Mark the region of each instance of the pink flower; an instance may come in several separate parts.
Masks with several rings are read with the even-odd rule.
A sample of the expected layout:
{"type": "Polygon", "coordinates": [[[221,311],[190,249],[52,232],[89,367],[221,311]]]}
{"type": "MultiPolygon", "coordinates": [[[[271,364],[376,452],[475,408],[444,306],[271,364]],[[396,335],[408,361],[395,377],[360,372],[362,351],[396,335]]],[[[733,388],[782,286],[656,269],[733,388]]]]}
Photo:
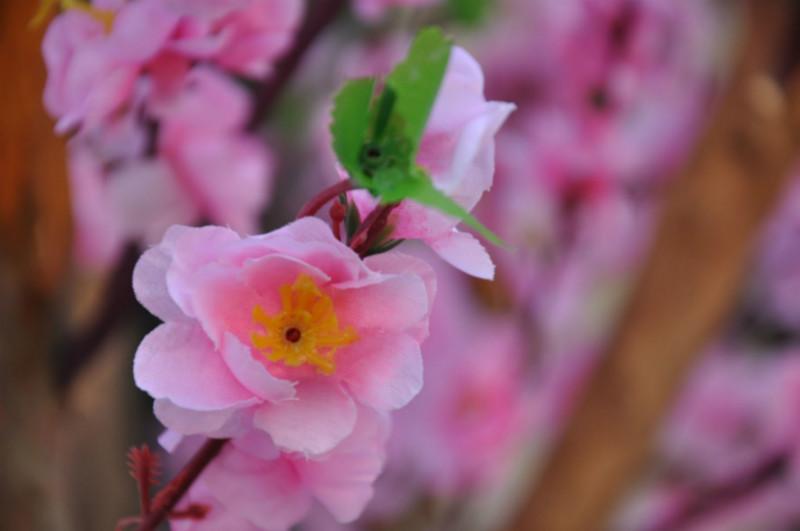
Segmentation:
{"type": "Polygon", "coordinates": [[[357,0],[355,3],[355,8],[358,14],[364,19],[373,21],[381,17],[389,9],[395,7],[419,7],[433,5],[440,0],[357,0]]]}
{"type": "Polygon", "coordinates": [[[177,17],[169,12],[159,0],[140,0],[126,4],[115,16],[109,32],[102,21],[83,11],[70,10],[57,17],[49,27],[43,42],[43,52],[48,71],[48,77],[44,95],[45,104],[49,112],[58,119],[56,130],[63,133],[80,125],[91,127],[98,125],[128,104],[133,96],[136,83],[146,63],[155,58],[165,45],[178,21],[177,17]]]}
{"type": "MultiPolygon", "coordinates": [[[[422,139],[417,162],[429,172],[435,186],[468,210],[472,210],[482,196],[492,185],[494,170],[494,136],[515,106],[502,102],[486,101],[483,92],[483,76],[479,64],[463,49],[454,46],[445,77],[422,139]]],[[[402,239],[420,239],[430,246],[441,258],[462,271],[479,278],[492,279],[494,274],[494,266],[488,253],[475,237],[456,228],[460,221],[414,202],[404,201],[392,212],[389,223],[393,228],[392,237],[402,239]]],[[[375,202],[359,196],[360,209],[368,210],[375,202]]]]}
{"type": "Polygon", "coordinates": [[[235,82],[218,71],[207,67],[196,67],[187,74],[177,96],[163,103],[155,112],[161,120],[162,128],[159,137],[160,156],[168,161],[186,194],[201,214],[216,223],[226,225],[242,233],[253,233],[257,227],[258,217],[267,203],[271,186],[272,162],[262,141],[244,132],[245,125],[251,113],[251,105],[247,94],[235,82]]]}
{"type": "Polygon", "coordinates": [[[101,266],[113,263],[126,241],[153,244],[159,241],[169,225],[194,223],[203,218],[228,226],[242,234],[256,231],[258,218],[270,198],[273,163],[264,143],[243,131],[251,106],[247,95],[236,83],[213,68],[199,66],[184,74],[179,88],[170,98],[165,94],[149,111],[160,120],[159,149],[157,156],[145,157],[142,124],[130,111],[93,129],[83,131],[70,142],[72,199],[77,235],[77,254],[82,261],[90,265],[101,266]]]}
{"type": "Polygon", "coordinates": [[[165,322],[142,340],[133,363],[136,384],[155,398],[155,414],[169,428],[179,433],[229,437],[254,429],[266,432],[281,449],[316,455],[329,451],[353,431],[358,403],[382,411],[401,408],[419,392],[422,382],[421,340],[427,333],[427,319],[436,284],[425,262],[394,252],[362,259],[334,237],[325,222],[306,217],[268,234],[243,238],[230,230],[218,227],[191,228],[176,226],[168,230],[161,244],[145,252],[134,271],[134,288],[140,303],[165,322]]]}
{"type": "Polygon", "coordinates": [[[252,77],[262,78],[270,73],[272,64],[289,45],[302,15],[304,4],[301,0],[229,0],[221,1],[173,0],[171,6],[184,15],[177,37],[170,48],[193,59],[210,60],[231,71],[252,77]]]}
{"type": "Polygon", "coordinates": [[[390,439],[387,471],[378,482],[375,501],[368,510],[371,517],[384,518],[406,509],[408,504],[424,493],[438,497],[454,497],[476,492],[486,492],[497,486],[505,469],[520,448],[532,425],[532,380],[526,366],[526,342],[514,320],[479,310],[469,296],[463,276],[443,267],[437,273],[439,284],[437,304],[431,318],[431,335],[424,345],[426,384],[419,396],[407,407],[392,415],[395,425],[390,439]]]}
{"type": "Polygon", "coordinates": [[[94,127],[125,107],[131,100],[136,85],[148,78],[160,84],[159,77],[170,73],[162,67],[168,57],[173,69],[185,70],[196,60],[212,62],[225,69],[252,77],[263,77],[269,73],[272,64],[289,44],[302,12],[301,0],[242,0],[219,2],[198,2],[151,0],[138,0],[134,2],[103,4],[102,17],[83,10],[67,10],[52,22],[43,43],[43,52],[48,70],[45,101],[48,111],[58,119],[57,131],[62,133],[77,126],[94,127]]]}
{"type": "Polygon", "coordinates": [[[171,524],[173,531],[254,531],[259,530],[280,531],[287,530],[306,516],[315,501],[324,507],[336,521],[344,523],[357,519],[372,496],[372,485],[383,467],[386,441],[389,431],[388,416],[366,408],[359,408],[357,421],[352,433],[332,450],[318,457],[310,459],[295,453],[281,453],[266,438],[256,441],[235,438],[210,465],[189,492],[179,510],[193,504],[203,505],[208,511],[204,518],[199,520],[173,520],[171,524]]]}

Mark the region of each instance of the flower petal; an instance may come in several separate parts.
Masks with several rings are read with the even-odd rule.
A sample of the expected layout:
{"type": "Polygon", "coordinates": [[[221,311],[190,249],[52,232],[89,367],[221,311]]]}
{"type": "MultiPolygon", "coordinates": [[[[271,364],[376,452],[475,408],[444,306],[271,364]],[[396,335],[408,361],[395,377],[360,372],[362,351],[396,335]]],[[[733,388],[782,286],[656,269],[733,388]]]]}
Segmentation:
{"type": "Polygon", "coordinates": [[[428,314],[429,308],[427,290],[421,278],[415,275],[393,275],[384,277],[383,281],[334,291],[334,302],[337,315],[343,323],[354,325],[358,329],[377,329],[401,332],[415,325],[428,314]]]}
{"type": "Polygon", "coordinates": [[[181,407],[203,411],[217,410],[248,404],[253,395],[239,384],[200,327],[190,323],[166,323],[159,326],[144,338],[136,353],[134,361],[134,376],[137,386],[157,399],[166,398],[181,407]]]}
{"type": "Polygon", "coordinates": [[[309,455],[318,455],[331,450],[353,431],[356,419],[356,406],[348,394],[335,381],[311,380],[299,383],[296,389],[297,395],[295,400],[289,400],[273,404],[264,405],[255,412],[253,421],[255,426],[267,432],[273,439],[276,445],[287,451],[300,452],[309,455]]]}
{"type": "Polygon", "coordinates": [[[232,373],[244,387],[258,397],[270,402],[274,402],[294,398],[295,394],[293,382],[279,379],[268,372],[264,364],[259,362],[253,357],[251,349],[240,341],[232,334],[226,333],[223,341],[222,356],[232,373]]]}
{"type": "Polygon", "coordinates": [[[234,434],[235,429],[224,429],[239,408],[231,408],[209,411],[198,411],[177,406],[167,399],[156,399],[153,406],[154,414],[162,424],[168,427],[170,431],[184,436],[189,435],[204,434],[209,436],[226,437],[234,434]]]}
{"type": "Polygon", "coordinates": [[[382,470],[386,456],[386,444],[390,426],[388,416],[363,407],[359,409],[357,424],[352,434],[328,454],[320,458],[296,462],[297,469],[310,491],[341,524],[356,520],[373,495],[373,484],[382,470]]]}
{"type": "Polygon", "coordinates": [[[485,248],[475,237],[468,233],[455,230],[442,237],[429,242],[432,249],[443,259],[458,269],[470,275],[480,278],[490,280],[494,279],[494,265],[491,258],[485,248]]]}
{"type": "Polygon", "coordinates": [[[418,394],[423,385],[423,365],[419,343],[407,334],[381,334],[363,338],[339,353],[337,360],[338,366],[337,373],[360,402],[381,411],[395,409],[402,407],[418,394]]]}
{"type": "Polygon", "coordinates": [[[172,299],[167,288],[166,277],[168,269],[171,263],[171,257],[159,246],[145,251],[136,264],[133,274],[133,287],[137,300],[149,311],[154,315],[164,321],[172,321],[187,320],[186,316],[172,299]]]}
{"type": "Polygon", "coordinates": [[[306,514],[310,507],[311,499],[300,482],[290,463],[284,459],[266,461],[240,451],[229,445],[208,467],[201,478],[202,482],[219,502],[229,511],[245,518],[259,528],[278,531],[283,531],[295,524],[306,514]]]}

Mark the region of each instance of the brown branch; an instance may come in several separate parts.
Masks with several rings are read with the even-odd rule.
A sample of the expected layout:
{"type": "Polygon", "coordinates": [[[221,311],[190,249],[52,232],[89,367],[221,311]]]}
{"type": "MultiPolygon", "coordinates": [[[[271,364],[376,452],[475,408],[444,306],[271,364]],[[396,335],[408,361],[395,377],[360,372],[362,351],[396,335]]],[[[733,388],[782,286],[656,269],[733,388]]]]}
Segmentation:
{"type": "Polygon", "coordinates": [[[182,497],[207,466],[220,452],[228,441],[228,439],[209,439],[195,454],[174,479],[154,498],[152,512],[146,515],[137,531],[152,531],[165,520],[174,509],[182,497]]]}
{"type": "Polygon", "coordinates": [[[250,121],[247,128],[252,131],[258,128],[274,106],[275,102],[301,63],[306,53],[326,27],[334,21],[347,4],[347,0],[316,0],[306,2],[306,16],[295,38],[294,43],[287,53],[276,64],[274,77],[269,80],[260,92],[250,121]]]}
{"type": "Polygon", "coordinates": [[[119,322],[121,322],[132,308],[135,300],[132,285],[132,274],[139,255],[139,247],[131,242],[125,249],[106,282],[101,302],[87,326],[72,337],[68,337],[57,351],[55,356],[56,370],[56,386],[59,391],[66,391],[77,376],[93,357],[95,352],[101,347],[119,322]]]}
{"type": "Polygon", "coordinates": [[[787,18],[788,2],[775,0],[757,3],[749,35],[739,68],[703,142],[670,190],[652,251],[620,322],[561,439],[544,468],[534,491],[511,528],[538,531],[590,531],[605,528],[610,514],[646,460],[659,424],[697,355],[718,330],[734,304],[759,227],[775,203],[795,161],[798,145],[798,91],[792,90],[786,99],[781,89],[762,73],[775,55],[776,46],[762,44],[783,32],[765,23],[787,18]]]}

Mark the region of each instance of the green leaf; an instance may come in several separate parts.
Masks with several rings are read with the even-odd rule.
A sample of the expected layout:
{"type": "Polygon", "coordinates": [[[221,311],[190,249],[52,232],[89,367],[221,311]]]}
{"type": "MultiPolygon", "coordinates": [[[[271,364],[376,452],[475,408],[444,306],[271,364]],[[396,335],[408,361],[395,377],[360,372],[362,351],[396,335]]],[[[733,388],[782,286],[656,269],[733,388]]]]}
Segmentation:
{"type": "Polygon", "coordinates": [[[421,138],[446,71],[452,44],[438,28],[427,28],[418,33],[412,44],[406,59],[395,67],[386,80],[386,85],[395,91],[397,100],[394,106],[395,113],[404,121],[403,131],[412,148],[412,160],[416,154],[421,138]]]}
{"type": "Polygon", "coordinates": [[[361,162],[362,151],[371,125],[370,105],[372,100],[375,87],[375,80],[370,78],[363,78],[349,81],[344,85],[335,98],[332,114],[331,132],[333,141],[333,148],[341,165],[355,182],[361,186],[366,186],[370,183],[368,177],[364,174],[361,162]]]}
{"type": "Polygon", "coordinates": [[[430,178],[422,168],[416,167],[411,177],[400,178],[396,175],[385,175],[386,179],[381,181],[380,196],[383,202],[388,203],[396,202],[403,199],[410,199],[426,206],[434,208],[447,215],[457,218],[475,230],[484,238],[497,246],[506,247],[509,246],[459,204],[434,186],[430,178]]]}
{"type": "Polygon", "coordinates": [[[488,13],[491,2],[491,0],[448,0],[447,5],[451,14],[455,19],[463,24],[475,26],[482,23],[488,13]]]}

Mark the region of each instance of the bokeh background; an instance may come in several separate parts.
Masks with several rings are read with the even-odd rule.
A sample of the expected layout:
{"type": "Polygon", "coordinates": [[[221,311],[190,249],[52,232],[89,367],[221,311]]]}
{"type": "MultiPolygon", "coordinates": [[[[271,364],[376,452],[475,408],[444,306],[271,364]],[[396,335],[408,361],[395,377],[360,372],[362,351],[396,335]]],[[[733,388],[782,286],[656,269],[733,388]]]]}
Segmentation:
{"type": "MultiPolygon", "coordinates": [[[[425,352],[426,378],[424,393],[395,417],[389,461],[365,515],[348,529],[381,530],[455,529],[796,531],[800,526],[800,298],[800,127],[794,66],[800,56],[797,6],[791,1],[629,0],[432,0],[373,14],[373,2],[307,1],[306,20],[324,21],[274,96],[253,135],[268,146],[272,189],[258,226],[265,232],[290,220],[305,201],[336,178],[326,127],[331,97],[346,78],[384,73],[400,58],[417,28],[440,24],[483,65],[487,99],[515,102],[517,109],[497,136],[495,183],[476,209],[479,218],[511,245],[490,250],[498,269],[495,282],[474,280],[442,263],[437,269],[440,288],[425,352]]],[[[86,251],[86,224],[75,220],[76,190],[81,190],[81,148],[69,134],[58,136],[42,102],[47,75],[40,50],[47,25],[29,26],[37,7],[23,0],[4,0],[0,5],[0,164],[0,530],[106,530],[137,509],[136,491],[124,461],[128,448],[147,440],[155,448],[159,429],[148,398],[134,386],[130,364],[137,343],[158,322],[134,301],[130,285],[131,265],[142,249],[141,240],[120,238],[101,250],[86,251]]],[[[316,513],[300,527],[305,530],[343,529],[316,513]]],[[[265,83],[241,81],[249,97],[262,103],[265,83]]],[[[166,460],[167,472],[177,469],[186,455],[166,460]]]]}

